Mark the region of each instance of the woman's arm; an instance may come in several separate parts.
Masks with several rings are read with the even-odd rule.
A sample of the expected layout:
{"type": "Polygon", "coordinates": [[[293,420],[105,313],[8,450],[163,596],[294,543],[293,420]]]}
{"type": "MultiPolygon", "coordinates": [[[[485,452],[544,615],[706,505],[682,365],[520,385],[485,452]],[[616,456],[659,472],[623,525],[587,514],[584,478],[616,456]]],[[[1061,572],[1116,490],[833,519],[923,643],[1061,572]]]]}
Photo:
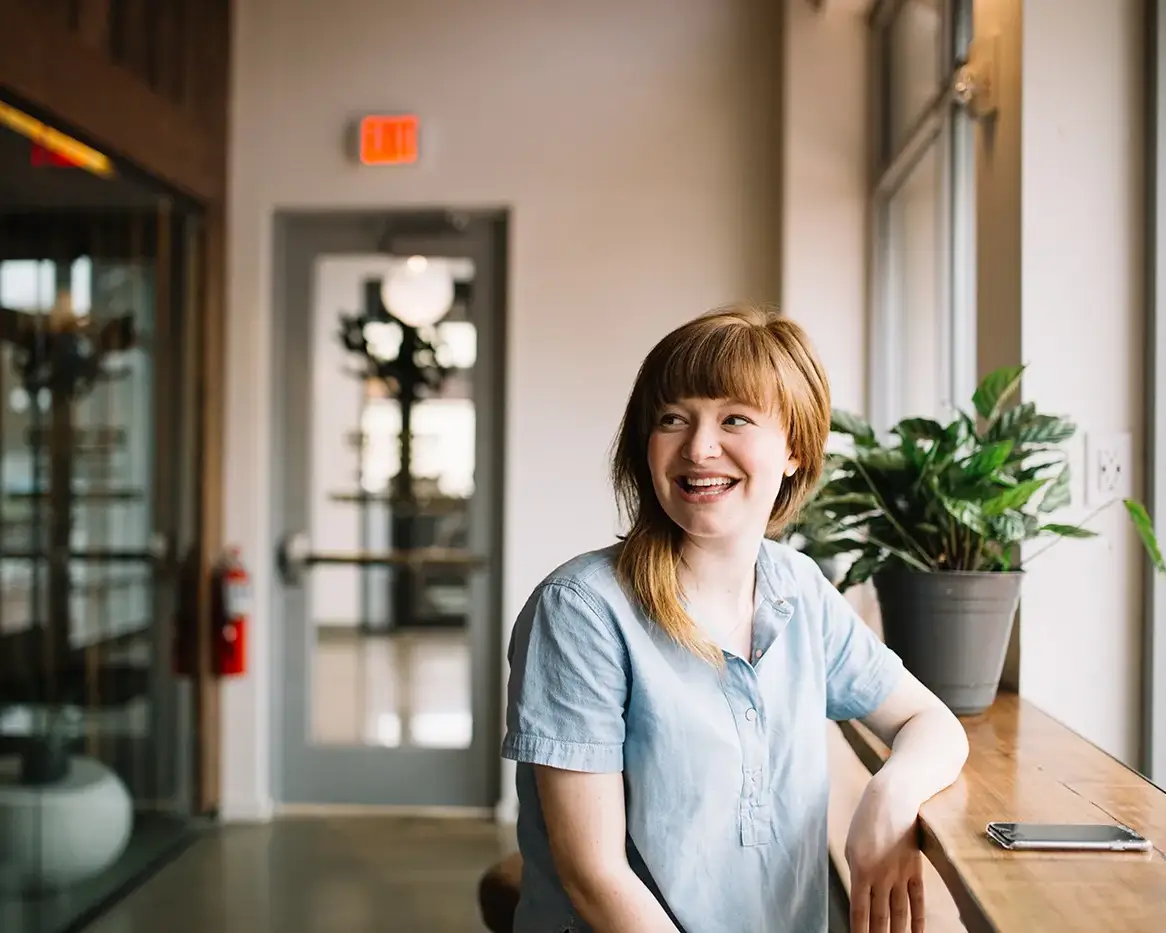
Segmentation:
{"type": "Polygon", "coordinates": [[[914,804],[915,811],[928,799],[954,782],[965,764],[969,751],[968,740],[963,726],[946,705],[925,687],[909,671],[904,671],[897,686],[882,704],[863,721],[893,752],[872,781],[883,786],[885,793],[893,793],[914,804]]]}
{"type": "Polygon", "coordinates": [[[598,933],[677,933],[677,929],[661,905],[629,866],[626,854],[625,802],[622,773],[584,773],[535,765],[535,777],[556,870],[577,912],[598,933]]]}
{"type": "Polygon", "coordinates": [[[944,704],[906,670],[889,696],[863,721],[893,750],[888,760],[868,783],[852,820],[845,853],[852,872],[851,911],[851,933],[865,933],[869,930],[897,932],[922,930],[924,922],[922,863],[916,837],[917,813],[924,802],[957,780],[968,754],[968,741],[962,725],[944,704]]]}

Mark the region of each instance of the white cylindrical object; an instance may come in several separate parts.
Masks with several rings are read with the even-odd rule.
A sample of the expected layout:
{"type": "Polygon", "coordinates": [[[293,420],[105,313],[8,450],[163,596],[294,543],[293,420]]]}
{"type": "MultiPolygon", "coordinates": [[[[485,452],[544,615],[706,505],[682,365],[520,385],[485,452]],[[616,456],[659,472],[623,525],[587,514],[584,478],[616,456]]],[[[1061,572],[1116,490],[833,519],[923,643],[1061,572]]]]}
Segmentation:
{"type": "Polygon", "coordinates": [[[99,760],[83,757],[71,757],[68,775],[53,784],[32,786],[19,784],[20,762],[15,756],[0,757],[0,889],[21,892],[54,891],[85,881],[112,865],[124,852],[130,838],[133,822],[132,800],[122,780],[99,760]]]}

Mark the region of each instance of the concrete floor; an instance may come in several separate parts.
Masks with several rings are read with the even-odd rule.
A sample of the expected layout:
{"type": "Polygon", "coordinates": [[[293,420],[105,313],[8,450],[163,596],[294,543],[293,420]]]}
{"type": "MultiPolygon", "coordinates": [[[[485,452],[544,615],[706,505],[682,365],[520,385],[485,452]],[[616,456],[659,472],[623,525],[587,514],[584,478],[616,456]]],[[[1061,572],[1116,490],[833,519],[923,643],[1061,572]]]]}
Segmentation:
{"type": "Polygon", "coordinates": [[[286,818],[265,825],[225,827],[211,830],[181,856],[87,928],[85,933],[278,933],[482,933],[476,904],[476,886],[481,872],[514,846],[508,832],[488,822],[451,819],[430,820],[377,816],[286,818]]]}

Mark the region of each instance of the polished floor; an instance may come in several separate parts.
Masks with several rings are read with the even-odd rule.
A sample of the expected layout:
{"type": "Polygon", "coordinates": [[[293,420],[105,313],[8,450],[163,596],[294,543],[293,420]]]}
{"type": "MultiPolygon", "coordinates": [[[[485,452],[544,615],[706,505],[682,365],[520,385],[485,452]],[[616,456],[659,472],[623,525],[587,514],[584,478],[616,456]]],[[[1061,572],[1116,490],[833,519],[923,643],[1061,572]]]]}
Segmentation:
{"type": "Polygon", "coordinates": [[[476,885],[482,872],[513,846],[507,832],[488,822],[453,819],[429,820],[374,816],[335,818],[285,818],[263,825],[214,828],[172,863],[87,928],[87,933],[348,933],[483,933],[476,904],[476,885]]]}

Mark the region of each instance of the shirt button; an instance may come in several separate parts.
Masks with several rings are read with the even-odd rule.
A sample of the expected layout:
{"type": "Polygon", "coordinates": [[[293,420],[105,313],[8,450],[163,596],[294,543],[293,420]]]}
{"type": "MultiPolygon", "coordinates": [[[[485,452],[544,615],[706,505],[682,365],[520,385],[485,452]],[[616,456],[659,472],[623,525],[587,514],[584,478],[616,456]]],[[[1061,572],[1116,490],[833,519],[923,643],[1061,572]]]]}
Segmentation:
{"type": "Polygon", "coordinates": [[[759,649],[754,652],[754,657],[755,659],[759,659],[763,656],[763,651],[759,649]]]}
{"type": "Polygon", "coordinates": [[[748,708],[745,713],[745,717],[748,721],[752,722],[756,720],[757,716],[757,711],[753,708],[748,708]]]}

